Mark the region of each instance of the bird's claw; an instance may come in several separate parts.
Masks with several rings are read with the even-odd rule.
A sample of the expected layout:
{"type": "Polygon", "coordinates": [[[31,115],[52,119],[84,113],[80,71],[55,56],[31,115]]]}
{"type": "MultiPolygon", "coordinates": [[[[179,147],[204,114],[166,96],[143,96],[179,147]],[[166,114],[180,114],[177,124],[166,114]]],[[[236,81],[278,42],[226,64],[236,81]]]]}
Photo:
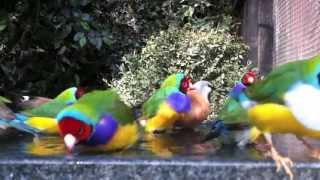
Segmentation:
{"type": "Polygon", "coordinates": [[[294,180],[293,179],[294,176],[292,171],[293,163],[291,159],[287,157],[283,157],[276,152],[274,151],[275,152],[271,152],[271,156],[275,163],[276,167],[276,171],[278,172],[283,168],[285,172],[289,177],[290,180],[294,180]]]}
{"type": "Polygon", "coordinates": [[[320,157],[320,150],[318,149],[314,149],[312,150],[311,151],[310,156],[315,159],[318,159],[319,161],[320,157]]]}

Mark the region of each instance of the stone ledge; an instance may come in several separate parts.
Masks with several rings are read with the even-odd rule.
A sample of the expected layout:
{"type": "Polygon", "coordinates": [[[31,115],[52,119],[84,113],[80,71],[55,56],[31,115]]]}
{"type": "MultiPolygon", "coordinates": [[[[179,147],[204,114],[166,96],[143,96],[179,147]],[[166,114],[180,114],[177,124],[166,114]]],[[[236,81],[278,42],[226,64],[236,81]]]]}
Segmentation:
{"type": "MultiPolygon", "coordinates": [[[[266,161],[210,161],[202,160],[198,161],[182,160],[154,160],[132,159],[122,159],[106,158],[103,160],[100,158],[92,158],[88,159],[80,158],[79,160],[75,159],[44,159],[4,160],[0,160],[0,174],[7,179],[110,179],[114,180],[135,179],[176,179],[221,179],[225,180],[242,179],[288,179],[283,173],[276,173],[274,163],[266,161]]],[[[320,163],[312,163],[299,162],[295,164],[294,169],[296,179],[319,179],[320,175],[320,163]]]]}

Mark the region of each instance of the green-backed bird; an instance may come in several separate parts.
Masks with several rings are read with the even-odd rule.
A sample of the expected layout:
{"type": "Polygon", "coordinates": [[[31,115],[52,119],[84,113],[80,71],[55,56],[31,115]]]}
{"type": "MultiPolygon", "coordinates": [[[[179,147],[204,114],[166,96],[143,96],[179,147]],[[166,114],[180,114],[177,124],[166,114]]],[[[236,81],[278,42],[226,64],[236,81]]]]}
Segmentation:
{"type": "MultiPolygon", "coordinates": [[[[16,128],[16,129],[34,134],[40,133],[45,134],[58,134],[57,122],[54,117],[64,108],[72,104],[86,92],[82,88],[72,87],[65,90],[58,95],[53,99],[49,99],[45,102],[36,107],[24,110],[18,113],[15,113],[15,118],[9,122],[7,118],[1,118],[0,124],[7,126],[16,128]]],[[[24,100],[29,101],[28,98],[24,100]]],[[[29,107],[31,106],[26,106],[29,107]]]]}
{"type": "Polygon", "coordinates": [[[176,73],[166,78],[159,89],[143,104],[142,112],[142,116],[139,123],[143,125],[146,132],[150,133],[163,131],[171,129],[175,123],[180,117],[184,113],[190,111],[191,104],[190,103],[190,98],[186,95],[192,85],[190,78],[182,73],[176,73]]]}
{"type": "Polygon", "coordinates": [[[184,113],[181,113],[180,118],[176,120],[176,121],[175,125],[178,126],[186,128],[195,128],[205,120],[206,120],[210,112],[210,109],[209,94],[212,90],[212,86],[210,82],[202,80],[194,83],[191,88],[187,91],[186,95],[190,98],[190,110],[184,113]]]}
{"type": "Polygon", "coordinates": [[[290,133],[295,135],[315,154],[320,154],[319,151],[314,148],[303,139],[303,137],[307,137],[320,138],[320,126],[318,122],[319,114],[318,108],[320,104],[320,55],[309,59],[287,63],[276,68],[262,80],[249,87],[240,93],[232,93],[233,97],[240,103],[242,108],[246,109],[248,117],[250,123],[260,134],[264,136],[267,142],[270,146],[270,155],[277,165],[277,169],[283,168],[292,180],[293,176],[291,169],[293,163],[289,158],[281,156],[272,144],[271,134],[276,133],[290,133]]]}
{"type": "Polygon", "coordinates": [[[96,90],[82,96],[78,101],[62,110],[57,116],[56,118],[58,122],[59,130],[60,134],[63,138],[68,151],[72,151],[75,145],[79,143],[95,146],[100,149],[105,150],[111,150],[124,149],[134,144],[138,137],[138,130],[135,121],[135,117],[131,109],[123,102],[121,100],[118,94],[113,90],[96,90]]]}
{"type": "Polygon", "coordinates": [[[234,98],[235,94],[239,94],[243,92],[246,88],[252,85],[257,82],[257,74],[250,70],[245,73],[242,77],[240,82],[236,82],[235,86],[233,88],[230,92],[228,97],[218,113],[217,118],[213,124],[210,133],[207,135],[206,140],[217,137],[221,135],[226,135],[228,130],[236,129],[241,131],[235,135],[235,139],[239,146],[243,146],[250,142],[254,142],[259,134],[260,133],[256,133],[256,129],[252,128],[248,129],[249,125],[249,121],[246,109],[242,107],[240,103],[234,98]]]}

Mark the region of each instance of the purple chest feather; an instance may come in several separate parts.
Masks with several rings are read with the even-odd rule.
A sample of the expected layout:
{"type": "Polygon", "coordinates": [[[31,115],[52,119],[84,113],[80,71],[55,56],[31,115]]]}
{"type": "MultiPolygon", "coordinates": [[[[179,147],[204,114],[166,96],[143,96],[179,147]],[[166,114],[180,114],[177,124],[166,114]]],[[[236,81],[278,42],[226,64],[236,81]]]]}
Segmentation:
{"type": "Polygon", "coordinates": [[[245,88],[246,90],[246,87],[243,83],[239,82],[235,84],[235,85],[229,94],[229,96],[230,96],[236,99],[237,96],[244,91],[245,88]]]}
{"type": "Polygon", "coordinates": [[[180,113],[184,112],[188,112],[190,109],[190,98],[188,96],[181,93],[173,93],[167,98],[166,102],[177,112],[180,113]]]}
{"type": "Polygon", "coordinates": [[[112,138],[116,131],[118,126],[117,121],[113,119],[114,118],[110,115],[106,114],[107,115],[103,115],[99,123],[95,126],[95,130],[93,134],[89,140],[88,139],[87,144],[92,145],[100,145],[105,144],[112,138]]]}

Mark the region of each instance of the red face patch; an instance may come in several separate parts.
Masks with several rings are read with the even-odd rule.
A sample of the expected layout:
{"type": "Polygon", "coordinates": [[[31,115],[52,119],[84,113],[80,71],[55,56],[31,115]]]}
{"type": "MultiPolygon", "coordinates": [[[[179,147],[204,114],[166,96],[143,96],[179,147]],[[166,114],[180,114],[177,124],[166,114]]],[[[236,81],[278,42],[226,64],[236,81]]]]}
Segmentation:
{"type": "Polygon", "coordinates": [[[80,121],[70,117],[66,117],[62,119],[61,119],[58,125],[60,130],[60,135],[63,137],[68,134],[72,134],[78,141],[85,141],[89,139],[91,135],[92,129],[92,127],[80,121]]]}
{"type": "Polygon", "coordinates": [[[249,71],[242,77],[241,81],[244,85],[248,86],[254,84],[256,81],[256,75],[253,71],[249,71]]]}
{"type": "Polygon", "coordinates": [[[75,93],[75,95],[76,99],[78,99],[86,93],[84,88],[82,87],[77,87],[77,89],[75,93]]]}
{"type": "Polygon", "coordinates": [[[186,94],[186,93],[189,89],[189,87],[191,80],[189,77],[190,76],[184,76],[184,77],[181,81],[180,87],[180,91],[181,91],[186,94]]]}

